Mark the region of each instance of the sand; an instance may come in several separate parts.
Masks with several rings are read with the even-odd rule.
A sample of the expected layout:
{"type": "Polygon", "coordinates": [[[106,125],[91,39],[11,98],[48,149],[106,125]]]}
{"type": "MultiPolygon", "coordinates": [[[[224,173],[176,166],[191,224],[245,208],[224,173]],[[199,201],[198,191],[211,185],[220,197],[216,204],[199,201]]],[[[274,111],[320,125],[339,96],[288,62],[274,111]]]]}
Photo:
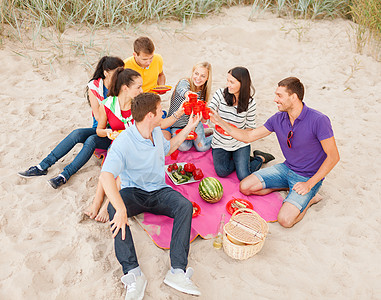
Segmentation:
{"type": "MultiPolygon", "coordinates": [[[[33,28],[21,28],[29,34],[20,43],[15,36],[3,38],[0,53],[1,72],[0,81],[4,83],[0,91],[1,106],[0,171],[0,299],[124,299],[124,290],[119,278],[123,275],[115,256],[108,224],[97,223],[84,217],[82,212],[93,200],[101,162],[94,157],[59,190],[52,189],[45,181],[57,175],[79,150],[79,146],[50,169],[48,176],[26,180],[15,174],[39,162],[70,130],[91,125],[90,109],[84,97],[84,88],[99,57],[105,53],[125,58],[132,54],[132,40],[141,35],[148,35],[154,40],[157,52],[163,56],[167,84],[174,86],[179,79],[189,75],[192,65],[206,59],[213,65],[213,91],[224,86],[227,70],[238,65],[246,66],[250,70],[257,93],[257,124],[263,124],[277,109],[273,101],[277,81],[291,75],[299,77],[306,86],[306,104],[329,115],[342,159],[328,176],[321,190],[323,200],[308,211],[303,221],[290,229],[284,229],[277,223],[269,224],[270,231],[262,251],[250,259],[242,262],[233,260],[222,251],[213,249],[211,240],[197,239],[191,246],[188,264],[196,270],[193,278],[203,294],[199,299],[380,299],[381,219],[379,209],[380,201],[381,103],[381,63],[366,55],[355,53],[352,33],[354,24],[347,20],[319,21],[285,20],[266,13],[255,21],[249,21],[250,7],[237,7],[222,11],[220,15],[194,20],[187,26],[177,22],[169,21],[116,30],[99,30],[95,34],[82,27],[68,29],[59,37],[49,28],[43,30],[44,39],[33,35],[33,28]]],[[[169,266],[168,251],[157,248],[135,221],[130,222],[141,267],[148,279],[145,299],[194,299],[165,286],[162,281],[169,266]]],[[[277,159],[269,164],[283,162],[283,157],[274,135],[253,143],[253,148],[271,152],[277,159]]],[[[166,94],[162,99],[167,106],[170,94],[166,94]]]]}

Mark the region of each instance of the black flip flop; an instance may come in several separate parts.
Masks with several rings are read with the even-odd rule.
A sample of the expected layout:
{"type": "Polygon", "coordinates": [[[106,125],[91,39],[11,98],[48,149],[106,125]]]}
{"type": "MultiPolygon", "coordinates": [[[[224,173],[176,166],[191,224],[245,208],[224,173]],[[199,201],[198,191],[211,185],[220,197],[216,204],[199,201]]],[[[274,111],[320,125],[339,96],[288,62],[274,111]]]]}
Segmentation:
{"type": "Polygon", "coordinates": [[[275,159],[275,157],[269,153],[266,153],[259,150],[254,150],[253,155],[255,156],[253,157],[260,156],[261,156],[265,158],[265,161],[262,163],[267,163],[275,159]]]}

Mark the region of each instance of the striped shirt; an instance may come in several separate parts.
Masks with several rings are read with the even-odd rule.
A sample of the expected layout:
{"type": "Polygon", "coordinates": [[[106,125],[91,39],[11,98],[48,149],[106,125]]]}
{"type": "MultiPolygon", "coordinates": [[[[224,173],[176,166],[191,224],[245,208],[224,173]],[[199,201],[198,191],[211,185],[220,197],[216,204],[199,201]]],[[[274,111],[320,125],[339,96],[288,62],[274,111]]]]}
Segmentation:
{"type": "MultiPolygon", "coordinates": [[[[190,91],[190,84],[188,80],[187,79],[183,79],[178,82],[178,83],[172,95],[170,105],[168,116],[168,117],[178,110],[178,109],[185,100],[185,93],[189,91],[190,91]]],[[[189,118],[189,116],[184,114],[170,127],[173,128],[182,128],[186,126],[188,122],[189,118]]],[[[203,100],[199,98],[202,96],[201,95],[201,91],[197,92],[196,92],[198,96],[198,100],[203,100]]]]}
{"type": "MultiPolygon", "coordinates": [[[[256,103],[254,98],[251,98],[249,102],[247,111],[242,112],[238,114],[237,111],[237,106],[228,106],[228,105],[223,95],[223,87],[215,92],[211,101],[209,107],[218,112],[219,116],[225,121],[236,126],[238,128],[243,129],[250,128],[254,129],[256,126],[255,120],[256,114],[256,103]]],[[[213,148],[219,148],[223,149],[227,151],[234,151],[243,147],[249,145],[249,143],[244,143],[237,140],[230,136],[225,136],[214,130],[212,143],[211,146],[213,148]]]]}

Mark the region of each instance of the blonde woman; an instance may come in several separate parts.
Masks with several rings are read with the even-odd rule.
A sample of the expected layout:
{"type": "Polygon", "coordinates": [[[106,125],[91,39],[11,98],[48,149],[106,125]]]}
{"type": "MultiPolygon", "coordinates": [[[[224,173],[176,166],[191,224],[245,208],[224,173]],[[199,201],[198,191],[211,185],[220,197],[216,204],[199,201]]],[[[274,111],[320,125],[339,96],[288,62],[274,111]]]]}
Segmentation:
{"type": "MultiPolygon", "coordinates": [[[[199,100],[204,101],[206,106],[207,106],[211,92],[212,76],[212,70],[211,65],[207,62],[202,62],[193,66],[192,73],[190,78],[181,79],[176,86],[171,98],[169,112],[169,116],[174,115],[184,101],[188,101],[189,94],[197,94],[199,100]]],[[[205,137],[204,125],[200,122],[195,129],[197,136],[196,140],[185,140],[178,149],[181,151],[187,151],[194,145],[197,151],[203,152],[211,148],[212,136],[205,137]]],[[[185,127],[189,119],[189,115],[184,115],[178,118],[175,116],[178,120],[171,126],[172,137],[176,135],[176,131],[185,127]]]]}

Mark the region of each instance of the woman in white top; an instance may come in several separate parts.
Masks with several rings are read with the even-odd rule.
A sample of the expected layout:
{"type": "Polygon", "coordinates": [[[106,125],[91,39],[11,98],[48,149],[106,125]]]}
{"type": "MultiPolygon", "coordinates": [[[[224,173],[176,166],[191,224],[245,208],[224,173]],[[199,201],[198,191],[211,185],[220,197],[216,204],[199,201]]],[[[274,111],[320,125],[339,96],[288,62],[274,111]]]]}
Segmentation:
{"type": "MultiPolygon", "coordinates": [[[[255,90],[251,82],[249,71],[243,67],[236,67],[228,71],[227,78],[227,87],[216,91],[209,105],[210,108],[217,112],[222,119],[239,128],[250,131],[256,127],[255,119],[256,117],[256,105],[254,97],[255,90]]],[[[212,144],[211,145],[215,170],[218,176],[225,177],[235,171],[240,181],[261,167],[264,162],[267,162],[275,158],[270,154],[259,152],[263,155],[256,155],[250,158],[250,144],[244,143],[237,140],[230,136],[215,130],[213,136],[212,144]]]]}

